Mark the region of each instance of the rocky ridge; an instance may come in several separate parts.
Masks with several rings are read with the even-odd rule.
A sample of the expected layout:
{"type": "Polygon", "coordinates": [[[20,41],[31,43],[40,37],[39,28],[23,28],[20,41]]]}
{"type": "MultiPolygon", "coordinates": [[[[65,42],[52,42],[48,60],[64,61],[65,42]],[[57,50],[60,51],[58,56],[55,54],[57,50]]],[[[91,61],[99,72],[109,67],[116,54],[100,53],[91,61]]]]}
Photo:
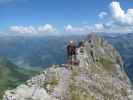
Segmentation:
{"type": "Polygon", "coordinates": [[[123,62],[119,54],[112,45],[110,45],[107,41],[100,37],[94,34],[90,34],[85,40],[83,49],[83,53],[80,52],[81,47],[77,49],[77,58],[80,62],[79,65],[69,65],[65,64],[59,65],[54,65],[50,68],[47,69],[38,75],[32,78],[23,84],[22,84],[15,89],[6,91],[3,97],[3,100],[133,100],[133,90],[131,89],[131,85],[129,80],[123,69],[123,62]]]}

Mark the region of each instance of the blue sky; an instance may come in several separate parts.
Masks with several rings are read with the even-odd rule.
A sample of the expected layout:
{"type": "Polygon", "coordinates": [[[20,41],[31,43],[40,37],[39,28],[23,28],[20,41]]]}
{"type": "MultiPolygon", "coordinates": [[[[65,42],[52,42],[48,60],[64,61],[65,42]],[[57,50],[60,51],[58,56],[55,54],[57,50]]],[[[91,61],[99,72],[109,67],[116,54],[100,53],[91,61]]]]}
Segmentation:
{"type": "MultiPolygon", "coordinates": [[[[0,30],[1,32],[5,31],[11,26],[29,26],[38,27],[42,25],[48,24],[53,26],[59,29],[59,30],[63,30],[63,28],[67,25],[80,26],[83,24],[87,24],[92,25],[98,23],[102,23],[102,22],[98,15],[99,15],[100,12],[108,12],[109,4],[113,1],[111,0],[0,0],[0,30]]],[[[131,0],[118,0],[123,10],[126,10],[130,8],[133,8],[133,1],[131,0]]]]}

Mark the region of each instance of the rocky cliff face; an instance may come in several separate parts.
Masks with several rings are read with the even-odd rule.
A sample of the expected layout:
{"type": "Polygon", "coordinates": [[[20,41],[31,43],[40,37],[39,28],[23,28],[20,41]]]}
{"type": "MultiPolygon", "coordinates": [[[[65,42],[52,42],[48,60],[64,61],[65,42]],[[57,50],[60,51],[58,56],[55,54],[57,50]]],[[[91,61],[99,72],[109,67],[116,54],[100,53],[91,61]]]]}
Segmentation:
{"type": "Polygon", "coordinates": [[[35,77],[32,78],[23,84],[17,87],[16,89],[12,90],[7,90],[3,96],[3,100],[133,100],[133,92],[131,89],[131,85],[129,80],[123,69],[123,63],[121,58],[119,54],[107,41],[102,38],[99,37],[94,34],[90,34],[85,40],[83,48],[78,48],[77,53],[77,58],[79,61],[79,65],[69,65],[65,64],[61,65],[54,65],[50,68],[47,69],[40,74],[35,77]],[[83,52],[80,52],[81,49],[83,49],[83,52]]]}

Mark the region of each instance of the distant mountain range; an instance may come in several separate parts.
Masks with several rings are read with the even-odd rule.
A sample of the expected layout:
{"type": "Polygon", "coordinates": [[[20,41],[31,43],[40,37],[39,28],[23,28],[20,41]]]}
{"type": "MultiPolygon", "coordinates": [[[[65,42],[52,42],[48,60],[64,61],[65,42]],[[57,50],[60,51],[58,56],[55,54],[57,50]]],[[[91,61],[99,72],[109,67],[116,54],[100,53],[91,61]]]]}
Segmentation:
{"type": "MultiPolygon", "coordinates": [[[[41,67],[45,68],[53,64],[60,64],[65,63],[66,59],[66,46],[69,40],[74,40],[78,42],[83,39],[84,39],[84,36],[73,35],[69,36],[45,36],[37,37],[31,36],[27,37],[21,36],[12,36],[14,37],[8,36],[4,37],[0,37],[0,56],[6,57],[11,61],[17,65],[21,67],[39,68],[41,67]]],[[[132,75],[133,67],[132,69],[133,63],[133,34],[124,34],[126,35],[119,34],[117,35],[113,34],[109,35],[104,34],[100,35],[102,36],[106,39],[112,44],[113,44],[115,48],[119,51],[124,60],[126,67],[125,69],[132,80],[133,80],[133,73],[132,75]]]]}
{"type": "Polygon", "coordinates": [[[71,40],[81,40],[82,36],[70,36],[54,37],[50,36],[44,37],[24,37],[16,36],[10,37],[10,36],[8,37],[0,37],[0,56],[6,57],[19,66],[24,67],[46,67],[52,64],[59,64],[64,63],[65,59],[65,49],[68,41],[71,40]]]}

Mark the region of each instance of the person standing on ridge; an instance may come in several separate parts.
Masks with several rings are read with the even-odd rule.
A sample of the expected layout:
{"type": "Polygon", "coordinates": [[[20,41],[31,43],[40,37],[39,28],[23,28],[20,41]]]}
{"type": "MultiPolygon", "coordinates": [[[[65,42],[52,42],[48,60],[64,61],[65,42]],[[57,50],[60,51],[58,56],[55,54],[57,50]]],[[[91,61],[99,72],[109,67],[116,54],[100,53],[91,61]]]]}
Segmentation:
{"type": "Polygon", "coordinates": [[[74,65],[76,61],[76,46],[74,42],[75,41],[69,41],[69,43],[67,47],[68,63],[70,63],[68,64],[74,65]]]}
{"type": "Polygon", "coordinates": [[[79,44],[78,48],[80,48],[80,53],[84,53],[84,42],[86,41],[83,40],[79,42],[79,44]]]}

